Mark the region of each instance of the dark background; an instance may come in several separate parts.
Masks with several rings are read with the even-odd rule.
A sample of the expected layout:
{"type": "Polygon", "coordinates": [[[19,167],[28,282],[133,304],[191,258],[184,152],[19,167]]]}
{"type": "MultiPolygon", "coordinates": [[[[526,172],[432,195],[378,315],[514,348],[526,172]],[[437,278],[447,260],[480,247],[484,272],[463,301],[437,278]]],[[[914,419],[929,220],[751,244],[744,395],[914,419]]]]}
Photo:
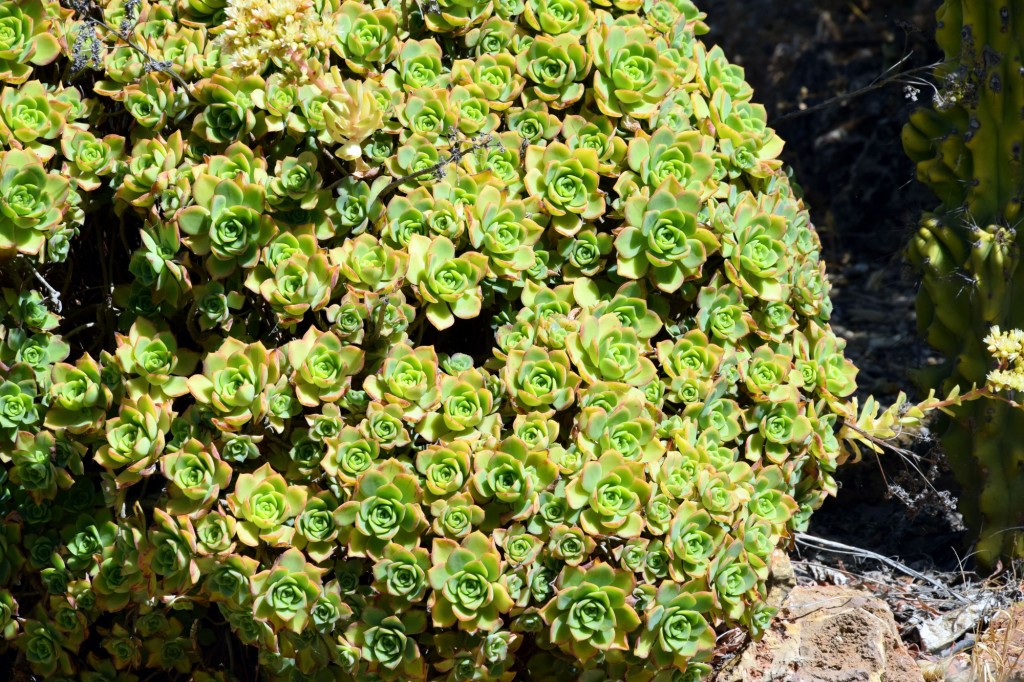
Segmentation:
{"type": "Polygon", "coordinates": [[[914,108],[930,103],[928,93],[922,91],[917,103],[908,99],[901,83],[894,83],[862,95],[839,101],[814,112],[779,121],[783,117],[884,80],[900,59],[907,58],[898,71],[924,66],[941,58],[933,39],[936,0],[734,0],[720,3],[705,3],[711,32],[705,40],[722,46],[730,60],[743,66],[755,92],[755,100],[766,107],[771,122],[786,143],[783,159],[794,169],[797,182],[804,188],[813,218],[832,259],[841,258],[845,249],[865,250],[872,257],[885,259],[901,249],[922,206],[933,203],[926,190],[915,182],[913,164],[903,155],[899,131],[914,108]]]}
{"type": "MultiPolygon", "coordinates": [[[[916,77],[930,79],[927,67],[943,58],[934,42],[936,0],[733,0],[701,4],[712,32],[704,40],[722,46],[730,61],[742,65],[755,90],[754,101],[765,105],[771,125],[786,142],[782,156],[800,187],[822,240],[834,300],[833,329],[848,342],[847,354],[859,367],[860,398],[873,393],[885,406],[902,390],[914,396],[917,390],[907,372],[934,359],[917,335],[913,304],[918,280],[903,262],[903,251],[922,213],[938,202],[916,179],[914,166],[903,152],[900,131],[915,108],[931,105],[931,91],[921,86],[915,103],[904,88],[909,76],[856,95],[901,73],[917,69],[916,77]]],[[[921,570],[952,570],[966,550],[954,503],[958,490],[949,476],[942,450],[927,429],[899,443],[919,455],[914,468],[894,453],[866,457],[862,463],[839,468],[841,491],[812,518],[811,533],[898,557],[921,570]]],[[[836,556],[819,558],[834,564],[836,556]]]]}

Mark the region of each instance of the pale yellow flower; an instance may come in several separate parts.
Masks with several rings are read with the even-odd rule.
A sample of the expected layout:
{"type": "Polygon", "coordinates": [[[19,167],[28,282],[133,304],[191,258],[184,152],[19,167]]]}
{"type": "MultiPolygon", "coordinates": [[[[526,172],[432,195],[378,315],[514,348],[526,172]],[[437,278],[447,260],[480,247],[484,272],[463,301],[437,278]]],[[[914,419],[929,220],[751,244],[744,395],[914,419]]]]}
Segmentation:
{"type": "Polygon", "coordinates": [[[226,8],[226,28],[218,38],[224,63],[233,71],[244,75],[261,74],[272,63],[283,72],[292,74],[298,82],[308,82],[311,78],[310,61],[317,63],[319,55],[328,51],[334,38],[329,28],[334,25],[333,10],[322,11],[313,0],[230,0],[226,8]]]}

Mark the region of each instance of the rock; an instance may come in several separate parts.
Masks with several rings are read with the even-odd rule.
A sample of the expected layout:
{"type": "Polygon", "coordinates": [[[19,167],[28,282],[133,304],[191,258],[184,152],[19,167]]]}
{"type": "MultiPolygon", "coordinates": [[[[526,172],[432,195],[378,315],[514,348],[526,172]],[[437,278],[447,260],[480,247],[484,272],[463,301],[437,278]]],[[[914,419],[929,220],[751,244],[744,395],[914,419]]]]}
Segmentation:
{"type": "Polygon", "coordinates": [[[796,585],[795,573],[787,553],[780,549],[775,549],[771,555],[769,565],[770,574],[766,601],[769,606],[780,610],[789,594],[796,585]]]}
{"type": "Polygon", "coordinates": [[[985,617],[992,616],[987,628],[981,628],[975,636],[968,636],[956,643],[951,652],[940,658],[929,658],[919,663],[927,682],[1024,682],[1024,603],[1018,603],[992,614],[991,610],[985,617]]]}
{"type": "Polygon", "coordinates": [[[937,616],[919,624],[916,628],[923,649],[932,653],[940,652],[959,640],[967,633],[976,629],[979,623],[992,614],[1000,602],[998,595],[990,593],[973,602],[954,610],[937,616]]]}
{"type": "Polygon", "coordinates": [[[924,677],[901,641],[890,609],[883,601],[864,591],[834,586],[798,587],[791,590],[773,624],[760,641],[752,643],[718,675],[716,682],[922,682],[924,677]]]}

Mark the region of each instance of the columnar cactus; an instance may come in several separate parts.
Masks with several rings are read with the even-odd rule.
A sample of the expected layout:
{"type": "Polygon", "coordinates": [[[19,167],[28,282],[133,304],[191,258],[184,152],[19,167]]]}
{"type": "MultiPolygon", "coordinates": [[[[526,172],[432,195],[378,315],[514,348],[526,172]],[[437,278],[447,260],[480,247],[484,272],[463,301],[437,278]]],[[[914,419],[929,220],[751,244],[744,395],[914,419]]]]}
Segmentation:
{"type": "MultiPolygon", "coordinates": [[[[918,178],[932,188],[942,203],[933,211],[925,214],[906,254],[923,278],[917,301],[918,326],[929,343],[947,357],[945,363],[920,371],[921,383],[945,393],[958,386],[984,385],[992,362],[984,340],[993,325],[1003,329],[1024,327],[1024,308],[1018,303],[1024,290],[1024,270],[1018,269],[1023,232],[1019,232],[1024,186],[1021,158],[1024,153],[1024,80],[1019,69],[1024,56],[1024,1],[947,0],[938,11],[937,39],[947,58],[935,73],[940,85],[934,108],[916,111],[903,133],[904,148],[917,165],[918,178]]],[[[965,520],[978,535],[977,558],[989,566],[1002,556],[1024,557],[1024,474],[1024,412],[999,400],[985,399],[962,404],[947,422],[942,440],[952,468],[963,489],[960,506],[965,520]]]]}

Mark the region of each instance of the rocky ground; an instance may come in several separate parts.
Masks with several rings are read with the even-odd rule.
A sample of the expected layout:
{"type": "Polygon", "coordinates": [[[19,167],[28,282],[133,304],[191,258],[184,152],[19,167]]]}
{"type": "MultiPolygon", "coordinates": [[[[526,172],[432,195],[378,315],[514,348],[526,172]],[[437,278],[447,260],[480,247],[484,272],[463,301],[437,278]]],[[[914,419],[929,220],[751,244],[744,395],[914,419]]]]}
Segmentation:
{"type": "MultiPolygon", "coordinates": [[[[730,59],[744,66],[758,101],[766,106],[772,125],[787,142],[783,157],[802,187],[829,262],[835,308],[832,325],[848,342],[847,354],[860,368],[860,395],[873,394],[883,402],[915,389],[908,371],[932,361],[932,354],[917,336],[914,312],[915,278],[903,263],[902,252],[921,212],[937,202],[915,179],[913,165],[902,152],[900,130],[914,108],[929,104],[930,93],[893,76],[925,67],[942,58],[932,40],[937,0],[732,0],[707,6],[711,42],[722,45],[730,59]]],[[[958,682],[1001,682],[1024,677],[1024,607],[1008,607],[1022,598],[1020,576],[1009,569],[990,579],[967,572],[969,548],[956,509],[957,487],[949,476],[943,454],[927,428],[900,443],[917,456],[912,462],[891,454],[844,467],[840,474],[841,492],[815,515],[808,533],[791,551],[794,584],[801,586],[794,604],[787,603],[765,645],[737,652],[733,670],[719,679],[749,679],[802,680],[946,680],[958,682]],[[794,664],[792,652],[799,659],[861,661],[861,670],[851,677],[794,664]],[[853,648],[815,649],[816,644],[841,635],[844,627],[853,648]],[[807,608],[819,590],[848,590],[849,604],[830,592],[817,607],[807,608]],[[906,668],[906,656],[918,661],[920,672],[906,668]],[[745,655],[748,667],[738,678],[735,671],[745,655]],[[890,558],[889,563],[867,556],[872,553],[890,558]]]]}

